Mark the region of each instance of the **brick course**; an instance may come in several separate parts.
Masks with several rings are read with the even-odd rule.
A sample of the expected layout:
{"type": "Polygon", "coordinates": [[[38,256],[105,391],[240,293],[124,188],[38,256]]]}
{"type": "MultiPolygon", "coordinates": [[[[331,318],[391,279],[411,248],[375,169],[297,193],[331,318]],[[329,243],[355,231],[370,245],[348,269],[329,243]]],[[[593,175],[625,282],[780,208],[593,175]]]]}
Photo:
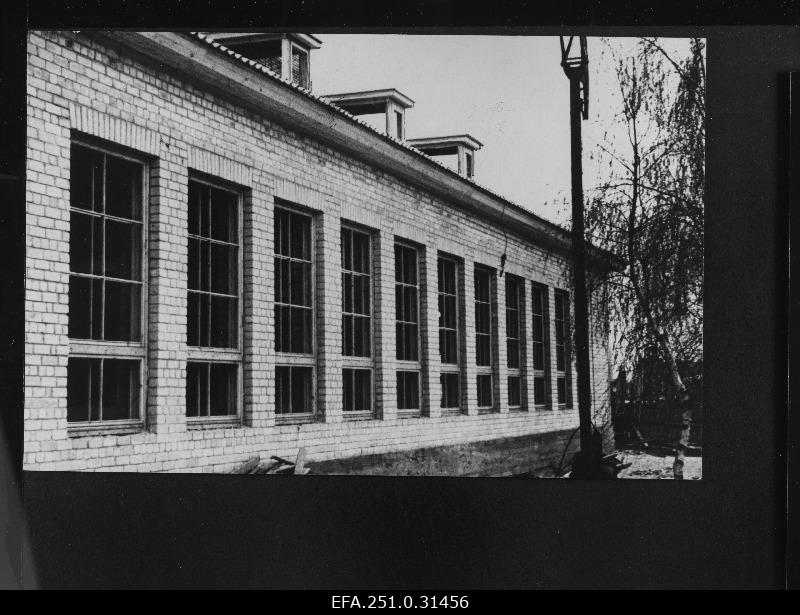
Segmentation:
{"type": "MultiPolygon", "coordinates": [[[[85,35],[60,32],[28,32],[27,251],[26,255],[25,470],[228,471],[252,454],[292,457],[304,445],[310,461],[318,461],[563,431],[577,427],[577,409],[559,410],[553,402],[547,411],[507,412],[504,279],[497,278],[494,387],[498,413],[476,413],[473,272],[476,263],[498,268],[504,230],[351,157],[174,76],[135,56],[110,48],[85,35]],[[136,151],[147,161],[149,191],[146,208],[148,233],[146,427],[137,433],[76,436],[68,431],[66,418],[68,338],[70,142],[78,134],[136,151]],[[185,417],[186,360],[187,180],[190,172],[201,172],[241,186],[243,197],[243,342],[241,426],[192,429],[185,417]],[[315,213],[318,421],[300,424],[275,424],[272,228],[275,199],[292,203],[315,213]],[[340,229],[343,219],[366,226],[374,232],[375,419],[352,421],[342,415],[340,229]],[[394,238],[420,243],[422,324],[422,417],[397,419],[395,381],[394,296],[394,238]],[[464,415],[442,417],[438,407],[437,251],[463,258],[464,415]]],[[[568,288],[562,257],[509,233],[506,271],[525,279],[524,342],[530,350],[531,282],[548,284],[549,314],[553,314],[553,288],[568,288]]],[[[597,423],[607,424],[609,356],[604,336],[592,338],[592,382],[597,423]]],[[[533,399],[532,354],[525,353],[523,401],[533,399]]],[[[555,334],[550,317],[551,354],[555,334]]],[[[555,391],[555,373],[551,373],[551,391],[555,391]]]]}

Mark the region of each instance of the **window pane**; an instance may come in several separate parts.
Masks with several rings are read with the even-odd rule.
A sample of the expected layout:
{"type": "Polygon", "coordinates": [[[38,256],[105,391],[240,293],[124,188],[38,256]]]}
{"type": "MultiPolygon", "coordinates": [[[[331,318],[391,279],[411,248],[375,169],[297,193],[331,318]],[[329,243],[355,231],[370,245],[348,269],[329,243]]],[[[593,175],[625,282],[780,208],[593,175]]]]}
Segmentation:
{"type": "Polygon", "coordinates": [[[280,414],[289,413],[291,405],[290,386],[290,367],[286,366],[276,366],[276,413],[280,414]]]}
{"type": "Polygon", "coordinates": [[[312,368],[304,368],[292,367],[292,411],[295,413],[309,413],[313,411],[311,399],[312,375],[312,368]]]}
{"type": "Polygon", "coordinates": [[[103,364],[103,371],[102,375],[103,385],[102,418],[108,420],[135,419],[139,417],[140,363],[139,360],[104,359],[103,364]]]}
{"type": "Polygon", "coordinates": [[[189,238],[188,243],[187,283],[188,290],[200,290],[201,265],[200,264],[200,241],[193,238],[189,238]]]}
{"type": "Polygon", "coordinates": [[[99,418],[100,414],[100,359],[80,358],[69,357],[68,361],[67,382],[67,416],[68,422],[81,422],[99,418]]]}
{"type": "Polygon", "coordinates": [[[556,367],[558,371],[565,371],[566,364],[564,348],[563,345],[557,345],[556,350],[556,367]]]}
{"type": "Polygon", "coordinates": [[[535,315],[533,318],[533,340],[536,342],[544,342],[544,323],[542,315],[535,315]]]}
{"type": "Polygon", "coordinates": [[[372,389],[371,386],[371,370],[361,369],[343,369],[344,396],[344,411],[367,411],[371,410],[372,389]]]}
{"type": "Polygon", "coordinates": [[[277,352],[291,352],[291,331],[290,327],[291,321],[291,308],[285,306],[275,305],[275,343],[277,352]]]}
{"type": "Polygon", "coordinates": [[[399,371],[397,375],[398,410],[419,410],[419,372],[399,371]]]}
{"type": "Polygon", "coordinates": [[[303,413],[311,413],[313,409],[312,404],[312,384],[313,368],[307,367],[276,366],[276,412],[280,414],[303,413]]]}
{"type": "Polygon", "coordinates": [[[210,187],[210,235],[212,239],[233,243],[238,243],[238,195],[230,191],[220,189],[215,187],[210,187]]]}
{"type": "Polygon", "coordinates": [[[92,273],[92,223],[93,217],[73,210],[70,214],[70,272],[92,273]]]}
{"type": "Polygon", "coordinates": [[[142,203],[142,165],[137,163],[107,154],[106,159],[106,193],[105,210],[108,215],[141,221],[142,203]]]}
{"type": "Polygon", "coordinates": [[[105,258],[105,275],[128,280],[141,280],[142,232],[142,226],[138,223],[129,223],[108,219],[105,224],[106,235],[105,258]]]}
{"type": "Polygon", "coordinates": [[[368,315],[370,312],[369,285],[369,278],[361,275],[356,275],[353,281],[353,303],[352,310],[354,313],[368,315]]]}
{"type": "Polygon", "coordinates": [[[312,309],[298,308],[294,307],[289,310],[290,318],[289,326],[290,344],[290,352],[295,353],[308,354],[312,354],[312,341],[313,337],[312,326],[312,309]]]}
{"type": "Polygon", "coordinates": [[[566,404],[566,381],[564,377],[557,377],[557,398],[559,404],[566,404]]]}
{"type": "Polygon", "coordinates": [[[493,405],[492,398],[492,375],[477,375],[477,382],[478,404],[479,407],[489,407],[493,405]]]}
{"type": "Polygon", "coordinates": [[[341,231],[341,251],[342,261],[341,265],[344,270],[352,270],[352,231],[344,227],[341,231]]]}
{"type": "Polygon", "coordinates": [[[508,377],[508,386],[509,406],[514,407],[519,407],[521,404],[521,381],[520,377],[508,377]]]}
{"type": "Polygon", "coordinates": [[[91,279],[72,275],[70,277],[69,300],[69,337],[73,339],[90,339],[91,335],[92,305],[91,289],[92,287],[91,279]]]}
{"type": "Polygon", "coordinates": [[[282,258],[274,258],[275,278],[275,302],[290,304],[290,284],[291,280],[290,271],[290,261],[282,258]]]}
{"type": "Polygon", "coordinates": [[[520,362],[519,358],[520,354],[519,340],[509,338],[507,341],[507,364],[509,368],[516,369],[520,368],[520,362]]]}
{"type": "Polygon", "coordinates": [[[97,216],[92,216],[92,273],[95,275],[104,275],[104,262],[103,258],[104,252],[104,229],[105,219],[97,216]]]}
{"type": "Polygon", "coordinates": [[[370,322],[369,318],[363,317],[353,317],[353,356],[366,357],[370,356],[370,338],[369,329],[370,322]]]}
{"type": "Polygon", "coordinates": [[[558,292],[555,296],[555,316],[556,320],[560,321],[564,321],[564,295],[558,292]]]}
{"type": "Polygon", "coordinates": [[[208,387],[209,365],[205,363],[187,362],[187,369],[186,410],[186,415],[189,417],[208,416],[208,387]]]}
{"type": "Polygon", "coordinates": [[[354,370],[354,386],[355,396],[354,400],[355,404],[354,410],[359,411],[370,411],[372,408],[372,374],[371,370],[365,370],[354,370]]]}
{"type": "Polygon", "coordinates": [[[188,233],[194,235],[200,235],[201,205],[201,196],[202,186],[196,182],[190,180],[188,184],[188,197],[187,201],[188,225],[188,233]]]}
{"type": "Polygon", "coordinates": [[[136,283],[128,283],[105,280],[104,340],[113,341],[137,341],[141,340],[140,329],[141,284],[136,283]]]}
{"type": "Polygon", "coordinates": [[[441,392],[441,400],[440,404],[442,408],[458,408],[460,405],[460,381],[459,374],[455,373],[442,373],[440,376],[441,392]]]}
{"type": "Polygon", "coordinates": [[[209,367],[209,382],[210,386],[209,407],[210,416],[216,416],[237,415],[237,366],[233,364],[221,363],[211,363],[209,367]]]}
{"type": "Polygon", "coordinates": [[[70,206],[83,209],[100,211],[101,205],[102,186],[100,182],[102,177],[102,154],[85,147],[73,143],[71,147],[70,172],[70,206]]]}
{"type": "Polygon", "coordinates": [[[275,209],[275,247],[274,249],[276,254],[290,256],[290,213],[284,210],[279,209],[275,209]]]}
{"type": "Polygon", "coordinates": [[[533,346],[534,370],[544,370],[544,345],[539,342],[535,342],[533,346]]]}
{"type": "Polygon", "coordinates": [[[343,409],[345,412],[354,410],[354,394],[353,369],[343,369],[343,409]]]}
{"type": "Polygon", "coordinates": [[[482,366],[491,366],[491,345],[490,336],[486,335],[476,335],[476,347],[477,353],[476,364],[482,366]]]}
{"type": "Polygon", "coordinates": [[[290,302],[292,305],[305,306],[311,307],[311,267],[310,263],[290,261],[290,302]]]}
{"type": "Polygon", "coordinates": [[[304,260],[310,260],[310,241],[311,221],[310,217],[294,213],[290,213],[290,256],[304,260]]]}
{"type": "Polygon", "coordinates": [[[534,403],[537,405],[544,405],[546,402],[546,398],[545,377],[536,377],[534,380],[534,403]]]}
{"type": "Polygon", "coordinates": [[[362,273],[370,273],[370,235],[366,233],[356,232],[352,232],[353,242],[353,260],[352,267],[354,271],[362,273]]]}
{"type": "Polygon", "coordinates": [[[237,309],[238,303],[237,299],[215,296],[210,296],[210,317],[211,335],[210,346],[221,348],[237,348],[238,328],[237,309]]]}
{"type": "Polygon", "coordinates": [[[353,300],[352,296],[353,288],[353,277],[351,273],[345,272],[342,276],[342,285],[343,307],[344,312],[352,313],[353,309],[353,300]]]}
{"type": "Polygon", "coordinates": [[[209,243],[210,269],[210,288],[211,292],[223,294],[234,295],[238,294],[238,286],[237,282],[238,274],[238,264],[237,260],[238,252],[236,247],[217,243],[209,243]]]}
{"type": "Polygon", "coordinates": [[[352,356],[353,352],[353,316],[345,314],[343,317],[343,336],[342,353],[346,356],[352,356]]]}

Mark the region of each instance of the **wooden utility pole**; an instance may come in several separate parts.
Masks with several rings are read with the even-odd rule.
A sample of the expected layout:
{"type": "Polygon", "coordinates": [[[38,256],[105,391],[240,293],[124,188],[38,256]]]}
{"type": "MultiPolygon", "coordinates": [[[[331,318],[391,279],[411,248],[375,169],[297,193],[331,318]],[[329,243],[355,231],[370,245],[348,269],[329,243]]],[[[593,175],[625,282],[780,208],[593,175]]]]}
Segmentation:
{"type": "Polygon", "coordinates": [[[584,236],[584,208],[582,182],[582,145],[581,122],[588,117],[588,58],[586,37],[560,37],[563,69],[570,82],[571,171],[572,197],[572,242],[574,297],[574,330],[581,451],[573,462],[573,476],[577,478],[588,478],[599,476],[602,454],[602,445],[593,429],[591,415],[590,363],[588,346],[589,334],[588,300],[586,286],[587,251],[584,236]]]}

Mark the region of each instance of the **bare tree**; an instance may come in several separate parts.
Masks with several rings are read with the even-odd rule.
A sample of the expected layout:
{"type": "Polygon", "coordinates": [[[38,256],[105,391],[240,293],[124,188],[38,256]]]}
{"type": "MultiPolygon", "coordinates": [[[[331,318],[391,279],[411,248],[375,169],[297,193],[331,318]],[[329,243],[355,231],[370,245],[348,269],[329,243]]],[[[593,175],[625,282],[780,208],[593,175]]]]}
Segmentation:
{"type": "Polygon", "coordinates": [[[691,39],[687,52],[679,58],[657,39],[640,39],[633,57],[614,57],[621,104],[615,132],[622,138],[609,138],[599,149],[605,177],[588,200],[586,214],[587,238],[597,245],[613,251],[626,259],[628,267],[608,280],[609,305],[616,351],[620,362],[633,366],[643,357],[657,352],[669,372],[668,401],[681,407],[683,424],[674,462],[674,478],[683,478],[683,461],[690,434],[691,412],[680,366],[702,359],[703,250],[705,158],[705,64],[703,39],[691,39]]]}

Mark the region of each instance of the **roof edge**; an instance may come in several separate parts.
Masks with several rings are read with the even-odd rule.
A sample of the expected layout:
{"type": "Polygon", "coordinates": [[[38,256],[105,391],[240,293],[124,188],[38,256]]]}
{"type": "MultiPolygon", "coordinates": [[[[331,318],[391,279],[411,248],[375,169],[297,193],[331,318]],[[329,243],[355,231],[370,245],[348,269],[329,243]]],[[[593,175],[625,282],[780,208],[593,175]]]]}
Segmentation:
{"type": "MultiPolygon", "coordinates": [[[[411,146],[375,130],[346,111],[279,76],[260,64],[194,32],[82,31],[81,36],[109,40],[126,46],[181,74],[186,79],[201,83],[214,93],[227,98],[232,97],[244,106],[269,117],[275,118],[301,133],[343,150],[348,154],[437,196],[460,208],[483,217],[529,241],[568,255],[571,250],[570,231],[541,217],[472,180],[467,179],[411,146]]],[[[592,246],[589,250],[590,259],[602,269],[615,268],[619,258],[605,250],[592,246]]]]}

